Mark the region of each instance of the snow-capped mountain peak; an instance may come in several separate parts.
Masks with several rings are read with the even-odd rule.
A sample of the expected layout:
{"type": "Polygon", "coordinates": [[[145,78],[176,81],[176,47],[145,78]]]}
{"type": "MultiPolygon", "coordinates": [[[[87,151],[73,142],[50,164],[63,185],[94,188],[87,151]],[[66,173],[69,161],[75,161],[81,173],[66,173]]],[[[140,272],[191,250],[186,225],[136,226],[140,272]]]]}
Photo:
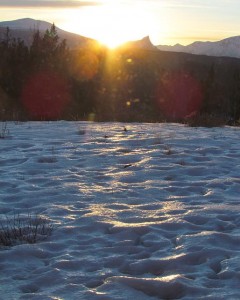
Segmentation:
{"type": "Polygon", "coordinates": [[[178,44],[172,46],[158,45],[157,48],[164,51],[183,52],[187,53],[203,55],[216,56],[222,56],[235,57],[240,58],[240,36],[236,36],[228,38],[215,42],[208,42],[210,41],[205,42],[197,41],[189,45],[185,46],[178,44]]]}

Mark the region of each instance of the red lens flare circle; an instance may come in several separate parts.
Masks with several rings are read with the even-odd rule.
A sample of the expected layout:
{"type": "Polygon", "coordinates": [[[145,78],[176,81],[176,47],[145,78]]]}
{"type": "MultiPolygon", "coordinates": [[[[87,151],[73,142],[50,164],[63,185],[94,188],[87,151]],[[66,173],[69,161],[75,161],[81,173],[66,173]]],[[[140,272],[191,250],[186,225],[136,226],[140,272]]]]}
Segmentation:
{"type": "Polygon", "coordinates": [[[203,99],[203,95],[201,86],[199,82],[194,77],[187,73],[183,72],[175,72],[166,75],[162,78],[157,90],[157,104],[159,108],[167,118],[174,120],[178,120],[183,119],[189,116],[194,113],[197,113],[200,109],[202,105],[203,99]]]}
{"type": "Polygon", "coordinates": [[[60,117],[71,100],[69,84],[65,78],[57,73],[52,71],[48,71],[44,70],[36,73],[28,79],[22,91],[22,102],[27,111],[33,119],[56,119],[60,117]]]}

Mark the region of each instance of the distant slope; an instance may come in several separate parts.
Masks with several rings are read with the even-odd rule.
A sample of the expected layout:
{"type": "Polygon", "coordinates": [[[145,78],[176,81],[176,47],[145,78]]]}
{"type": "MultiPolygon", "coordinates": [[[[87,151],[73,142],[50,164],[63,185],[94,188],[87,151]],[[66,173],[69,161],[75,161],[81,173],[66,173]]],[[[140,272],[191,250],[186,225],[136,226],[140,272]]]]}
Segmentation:
{"type": "MultiPolygon", "coordinates": [[[[23,40],[28,46],[31,44],[34,32],[38,30],[43,33],[44,32],[51,27],[52,24],[44,21],[31,19],[29,18],[22,19],[11,21],[0,22],[0,40],[4,39],[4,36],[6,33],[7,26],[10,30],[10,34],[12,38],[19,38],[23,40]]],[[[56,27],[60,39],[66,39],[67,43],[70,48],[74,48],[86,45],[89,41],[93,41],[92,39],[76,34],[68,32],[56,27]]]]}
{"type": "Polygon", "coordinates": [[[131,41],[124,44],[123,47],[134,47],[143,49],[148,50],[158,50],[158,48],[152,44],[151,40],[150,40],[149,36],[144,37],[143,39],[135,41],[131,41]]]}
{"type": "Polygon", "coordinates": [[[233,57],[240,58],[240,36],[237,36],[233,37],[227,38],[217,42],[195,42],[189,45],[185,46],[178,44],[171,46],[162,45],[156,46],[160,50],[166,51],[181,52],[195,54],[214,56],[218,56],[220,57],[224,56],[229,57],[233,57]]]}
{"type": "MultiPolygon", "coordinates": [[[[40,20],[36,20],[29,18],[20,19],[11,21],[0,22],[0,42],[4,37],[5,33],[6,35],[6,30],[7,26],[10,30],[11,38],[19,38],[25,42],[28,46],[31,45],[32,41],[33,34],[38,30],[43,33],[53,25],[48,22],[40,20]]],[[[61,39],[67,39],[67,45],[71,48],[82,47],[90,42],[95,40],[90,38],[84,37],[80,35],[65,31],[57,27],[56,26],[58,34],[61,39]]],[[[134,47],[143,49],[148,50],[158,50],[151,42],[149,36],[147,36],[140,40],[128,42],[121,46],[126,47],[134,47]]]]}
{"type": "Polygon", "coordinates": [[[19,19],[17,20],[0,22],[0,26],[3,27],[9,27],[9,29],[14,30],[33,30],[33,31],[37,30],[44,31],[50,28],[52,24],[51,23],[39,20],[35,20],[30,18],[25,18],[23,19],[19,19]]]}

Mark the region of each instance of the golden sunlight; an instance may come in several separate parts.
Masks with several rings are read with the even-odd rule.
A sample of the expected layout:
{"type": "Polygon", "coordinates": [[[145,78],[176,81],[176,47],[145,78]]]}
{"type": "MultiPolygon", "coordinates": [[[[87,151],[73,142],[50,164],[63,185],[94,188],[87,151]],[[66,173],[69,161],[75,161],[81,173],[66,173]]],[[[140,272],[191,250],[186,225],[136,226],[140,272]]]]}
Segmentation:
{"type": "Polygon", "coordinates": [[[118,3],[106,3],[102,5],[82,8],[81,10],[72,10],[68,12],[69,21],[64,23],[64,28],[69,31],[77,33],[97,40],[110,48],[114,48],[126,42],[141,39],[145,36],[149,35],[154,25],[154,19],[150,14],[146,6],[139,4],[136,8],[136,5],[126,5],[118,3]]]}

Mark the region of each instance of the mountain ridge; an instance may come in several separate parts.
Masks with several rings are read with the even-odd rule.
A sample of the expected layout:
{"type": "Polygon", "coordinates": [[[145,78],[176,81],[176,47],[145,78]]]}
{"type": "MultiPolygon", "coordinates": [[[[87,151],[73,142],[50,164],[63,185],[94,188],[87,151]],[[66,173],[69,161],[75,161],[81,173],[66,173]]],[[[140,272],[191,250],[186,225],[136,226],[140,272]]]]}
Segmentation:
{"type": "MultiPolygon", "coordinates": [[[[23,40],[28,46],[31,45],[33,33],[38,30],[43,33],[52,26],[52,23],[40,20],[36,20],[31,18],[24,18],[10,21],[6,21],[0,22],[0,40],[4,38],[4,33],[5,35],[7,26],[11,32],[11,36],[14,38],[19,38],[23,40]]],[[[80,47],[85,45],[90,41],[97,41],[88,37],[82,36],[78,34],[66,31],[56,26],[57,32],[61,39],[66,39],[68,44],[70,48],[80,47]]],[[[159,50],[151,43],[149,35],[139,40],[126,42],[119,47],[125,47],[132,46],[143,49],[148,50],[159,50]]]]}
{"type": "Polygon", "coordinates": [[[6,21],[0,22],[0,26],[3,27],[9,27],[9,29],[27,29],[42,30],[40,31],[48,29],[52,24],[46,21],[31,19],[33,18],[24,18],[22,19],[18,19],[10,21],[6,21]]]}
{"type": "Polygon", "coordinates": [[[184,46],[180,44],[177,44],[173,46],[163,45],[158,45],[157,47],[158,49],[163,51],[180,52],[199,55],[204,55],[222,57],[231,57],[240,58],[240,36],[232,36],[234,37],[229,37],[219,41],[215,42],[208,41],[204,42],[200,41],[196,41],[188,45],[184,46]]]}
{"type": "MultiPolygon", "coordinates": [[[[38,30],[42,33],[51,28],[52,23],[40,20],[36,20],[31,18],[22,18],[24,19],[19,19],[11,21],[6,21],[0,22],[0,41],[4,39],[4,35],[6,34],[6,28],[10,28],[10,36],[13,38],[19,38],[25,42],[27,46],[30,46],[32,42],[34,32],[38,31],[38,30]]],[[[82,47],[86,45],[91,41],[95,41],[93,39],[86,37],[70,32],[63,30],[56,26],[57,32],[60,38],[66,40],[70,48],[82,47]]]]}
{"type": "MultiPolygon", "coordinates": [[[[126,42],[122,46],[127,46],[141,48],[147,50],[155,50],[175,52],[180,52],[198,55],[204,55],[220,57],[229,57],[240,58],[240,35],[238,36],[229,37],[216,42],[205,41],[207,42],[197,41],[185,46],[178,44],[173,46],[165,45],[153,45],[148,35],[139,40],[126,42]]],[[[15,20],[0,22],[0,41],[3,40],[6,33],[6,29],[8,26],[12,38],[20,38],[25,42],[27,46],[31,45],[34,32],[38,30],[43,33],[53,25],[46,21],[29,18],[23,18],[15,20]]],[[[59,37],[66,40],[69,47],[72,48],[83,47],[90,42],[97,42],[94,39],[70,32],[64,30],[56,26],[59,37]]]]}

